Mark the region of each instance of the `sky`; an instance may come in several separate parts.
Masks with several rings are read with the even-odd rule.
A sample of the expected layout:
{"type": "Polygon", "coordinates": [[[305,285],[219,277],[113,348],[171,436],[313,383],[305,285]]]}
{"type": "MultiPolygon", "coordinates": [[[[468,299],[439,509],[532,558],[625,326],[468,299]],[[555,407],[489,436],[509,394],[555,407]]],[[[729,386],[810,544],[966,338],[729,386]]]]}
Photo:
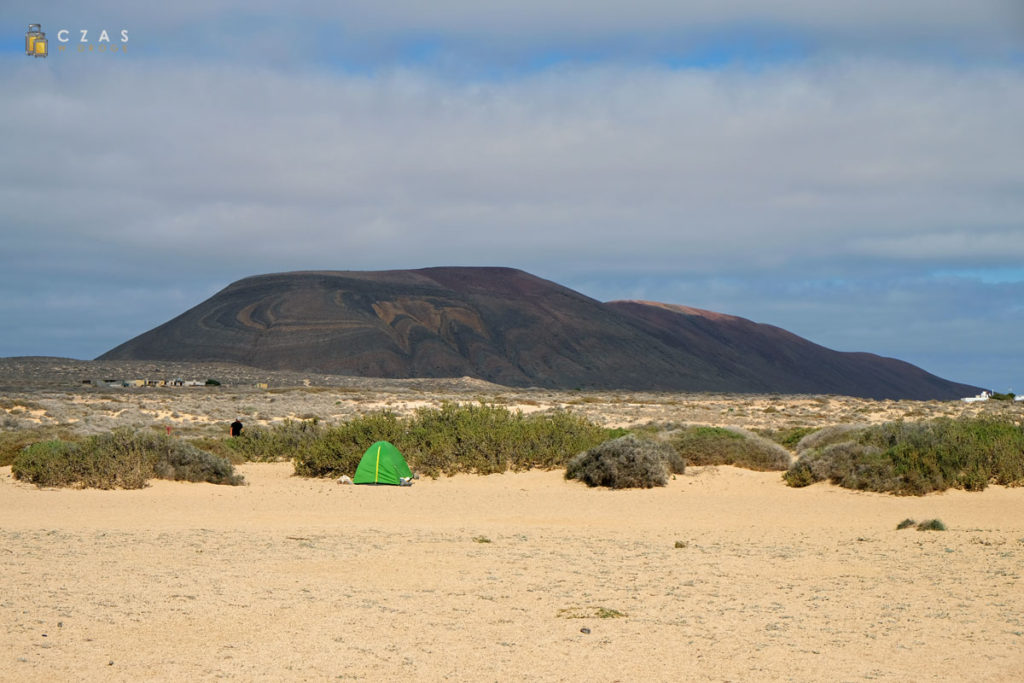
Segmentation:
{"type": "Polygon", "coordinates": [[[795,0],[576,2],[525,0],[348,1],[186,0],[166,4],[124,0],[13,2],[0,5],[0,145],[0,356],[47,355],[89,359],[176,316],[243,276],[295,270],[377,270],[452,265],[517,267],[602,300],[646,299],[706,308],[778,326],[835,350],[870,352],[907,361],[945,378],[1002,391],[1024,392],[1024,5],[1020,0],[865,0],[856,3],[795,0]],[[25,31],[37,22],[48,35],[49,57],[25,56],[25,31]]]}

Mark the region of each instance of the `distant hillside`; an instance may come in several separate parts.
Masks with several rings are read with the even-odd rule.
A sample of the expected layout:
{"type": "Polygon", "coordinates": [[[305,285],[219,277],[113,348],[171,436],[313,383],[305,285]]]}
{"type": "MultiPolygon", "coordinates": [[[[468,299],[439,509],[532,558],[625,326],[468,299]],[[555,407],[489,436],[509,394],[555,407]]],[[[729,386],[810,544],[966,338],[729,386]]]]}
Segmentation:
{"type": "Polygon", "coordinates": [[[507,268],[429,268],[420,270],[364,272],[354,271],[300,272],[256,276],[240,280],[180,316],[105,353],[97,360],[152,360],[239,363],[261,368],[390,378],[470,376],[508,386],[746,392],[829,393],[878,398],[948,399],[976,393],[978,388],[950,382],[901,361],[866,354],[834,352],[775,327],[697,309],[646,302],[602,302],[521,271],[507,268]]]}

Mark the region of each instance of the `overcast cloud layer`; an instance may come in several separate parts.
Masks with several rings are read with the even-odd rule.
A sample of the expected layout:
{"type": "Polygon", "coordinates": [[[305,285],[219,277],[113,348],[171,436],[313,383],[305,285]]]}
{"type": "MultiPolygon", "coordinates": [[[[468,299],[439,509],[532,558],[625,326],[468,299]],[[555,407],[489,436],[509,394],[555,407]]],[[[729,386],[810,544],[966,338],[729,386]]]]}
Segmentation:
{"type": "Polygon", "coordinates": [[[451,0],[432,3],[306,2],[283,17],[271,2],[182,2],[147,10],[126,2],[0,10],[7,49],[0,56],[0,85],[16,104],[1,109],[0,260],[0,355],[57,355],[90,358],[178,314],[242,276],[295,269],[367,269],[457,265],[505,265],[523,268],[601,299],[646,298],[709,308],[780,326],[830,347],[896,356],[949,379],[1024,392],[1021,346],[1024,330],[1024,16],[1016,2],[869,2],[827,11],[811,0],[686,4],[643,0],[624,13],[619,3],[474,3],[451,0]],[[127,54],[54,53],[56,29],[130,30],[127,54]],[[26,24],[42,23],[52,42],[46,60],[23,56],[26,24]]]}

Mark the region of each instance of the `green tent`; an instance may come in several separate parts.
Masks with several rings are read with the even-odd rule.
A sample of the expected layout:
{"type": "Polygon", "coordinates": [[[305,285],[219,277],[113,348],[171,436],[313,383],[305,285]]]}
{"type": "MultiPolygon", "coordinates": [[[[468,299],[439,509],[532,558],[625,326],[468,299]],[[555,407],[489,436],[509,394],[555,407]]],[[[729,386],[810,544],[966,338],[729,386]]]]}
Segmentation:
{"type": "Polygon", "coordinates": [[[403,456],[395,446],[385,441],[378,441],[370,446],[365,452],[356,470],[353,480],[353,484],[372,484],[403,485],[403,477],[406,485],[412,479],[412,474],[403,456]]]}

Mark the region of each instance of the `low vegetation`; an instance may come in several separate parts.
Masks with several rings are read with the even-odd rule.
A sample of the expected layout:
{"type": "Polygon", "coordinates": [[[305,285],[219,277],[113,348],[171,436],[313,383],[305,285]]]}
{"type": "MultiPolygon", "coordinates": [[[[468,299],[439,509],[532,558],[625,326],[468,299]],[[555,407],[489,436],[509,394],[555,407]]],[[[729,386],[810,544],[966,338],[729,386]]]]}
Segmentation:
{"type": "Polygon", "coordinates": [[[800,440],[809,434],[817,431],[821,428],[815,427],[790,427],[786,428],[761,430],[755,430],[757,433],[789,450],[795,449],[800,440]]]}
{"type": "Polygon", "coordinates": [[[943,531],[948,530],[946,526],[940,519],[931,519],[923,521],[919,523],[912,519],[906,518],[896,526],[897,530],[902,530],[910,528],[915,528],[919,531],[943,531]]]}
{"type": "Polygon", "coordinates": [[[271,462],[289,459],[295,454],[322,436],[324,431],[317,420],[286,420],[271,427],[254,426],[245,428],[239,436],[223,442],[238,459],[245,461],[271,462]]]}
{"type": "Polygon", "coordinates": [[[616,618],[623,618],[629,615],[619,610],[602,606],[586,607],[573,606],[565,608],[559,609],[556,616],[560,618],[571,619],[584,619],[597,618],[601,619],[616,618]]]}
{"type": "Polygon", "coordinates": [[[1011,486],[1024,484],[1024,429],[1012,421],[981,418],[941,418],[922,422],[892,422],[870,426],[827,428],[804,437],[798,445],[798,459],[783,477],[789,485],[799,487],[826,480],[847,488],[910,495],[921,495],[950,488],[980,491],[991,483],[1011,486]]]}
{"type": "Polygon", "coordinates": [[[792,459],[790,453],[780,445],[763,437],[742,429],[700,426],[689,426],[675,432],[670,438],[670,442],[689,465],[699,466],[708,465],[731,465],[759,471],[782,471],[789,467],[792,459]]]}
{"type": "Polygon", "coordinates": [[[565,478],[581,481],[592,487],[599,486],[614,488],[649,488],[666,485],[670,473],[679,474],[685,472],[685,462],[671,445],[663,442],[639,438],[631,434],[607,441],[577,455],[568,462],[565,478]]]}
{"type": "Polygon", "coordinates": [[[245,483],[226,459],[198,449],[187,441],[152,432],[139,432],[124,428],[110,432],[91,436],[79,441],[61,440],[42,441],[25,447],[12,462],[12,473],[15,478],[43,486],[112,489],[140,489],[152,478],[235,485],[245,483]]]}
{"type": "Polygon", "coordinates": [[[622,432],[601,427],[583,417],[564,411],[527,415],[496,405],[444,403],[440,408],[422,408],[406,419],[386,411],[369,414],[332,427],[315,427],[312,432],[295,444],[290,454],[294,460],[296,474],[303,476],[327,476],[352,475],[365,449],[376,440],[390,441],[400,450],[413,470],[428,476],[461,473],[489,474],[535,467],[549,469],[564,467],[572,456],[622,432]]]}
{"type": "Polygon", "coordinates": [[[930,519],[917,524],[917,531],[943,531],[948,530],[946,526],[940,519],[930,519]]]}
{"type": "Polygon", "coordinates": [[[12,465],[17,456],[28,446],[44,441],[61,440],[70,440],[74,438],[71,432],[65,428],[48,426],[42,427],[23,428],[14,430],[0,430],[0,466],[12,465]]]}

